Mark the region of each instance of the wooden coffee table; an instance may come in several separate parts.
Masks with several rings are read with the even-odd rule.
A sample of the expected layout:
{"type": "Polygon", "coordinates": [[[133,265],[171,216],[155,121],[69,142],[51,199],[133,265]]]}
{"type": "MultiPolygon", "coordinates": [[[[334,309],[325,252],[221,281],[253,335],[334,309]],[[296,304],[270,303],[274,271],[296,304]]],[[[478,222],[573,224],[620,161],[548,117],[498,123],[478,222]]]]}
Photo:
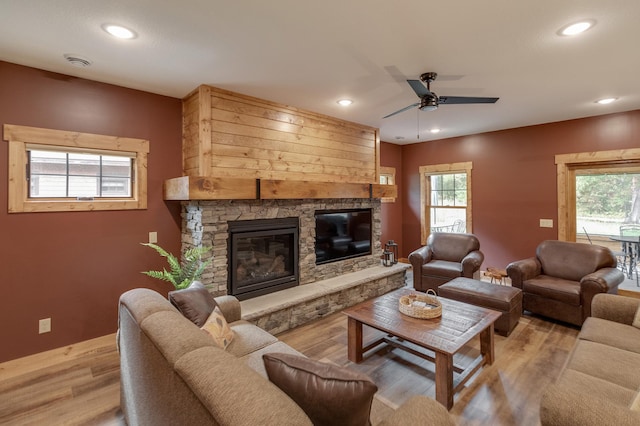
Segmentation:
{"type": "Polygon", "coordinates": [[[441,317],[433,319],[416,319],[400,313],[398,306],[400,297],[416,292],[413,290],[401,289],[361,303],[343,311],[348,317],[348,360],[358,363],[363,361],[363,354],[381,344],[385,343],[404,350],[435,363],[436,389],[436,399],[448,409],[452,408],[454,393],[460,390],[469,378],[484,365],[491,365],[494,360],[494,322],[501,316],[499,312],[439,297],[443,308],[441,317]],[[480,355],[465,369],[454,365],[453,356],[477,336],[480,337],[480,355]],[[363,347],[363,324],[389,334],[363,347]],[[408,347],[403,341],[410,342],[427,351],[418,350],[408,347]]]}

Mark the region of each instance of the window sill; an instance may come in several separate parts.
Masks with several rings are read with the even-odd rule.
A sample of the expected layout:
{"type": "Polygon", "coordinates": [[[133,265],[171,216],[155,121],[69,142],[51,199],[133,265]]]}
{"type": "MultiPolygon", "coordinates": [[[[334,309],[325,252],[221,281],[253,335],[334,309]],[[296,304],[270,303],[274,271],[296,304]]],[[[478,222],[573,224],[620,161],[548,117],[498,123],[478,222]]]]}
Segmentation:
{"type": "Polygon", "coordinates": [[[16,206],[9,208],[9,213],[55,212],[84,211],[99,211],[122,210],[132,210],[147,209],[146,203],[139,200],[116,200],[111,199],[107,200],[75,201],[53,201],[49,200],[43,201],[35,201],[31,200],[25,201],[16,206]]]}

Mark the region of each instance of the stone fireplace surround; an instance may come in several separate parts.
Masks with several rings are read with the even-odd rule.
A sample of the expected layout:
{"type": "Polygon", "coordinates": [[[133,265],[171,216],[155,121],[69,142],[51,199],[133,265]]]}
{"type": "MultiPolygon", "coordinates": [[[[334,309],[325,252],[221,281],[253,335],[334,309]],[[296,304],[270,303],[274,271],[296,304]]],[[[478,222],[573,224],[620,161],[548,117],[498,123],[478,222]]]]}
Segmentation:
{"type": "Polygon", "coordinates": [[[382,249],[380,240],[381,236],[380,199],[330,199],[314,200],[307,200],[236,200],[214,201],[192,201],[183,203],[182,244],[183,251],[194,246],[213,246],[210,254],[213,258],[213,262],[204,273],[201,280],[215,296],[227,294],[228,268],[228,221],[299,217],[300,226],[299,235],[299,264],[300,286],[380,265],[380,257],[382,249]],[[358,209],[361,208],[372,208],[372,254],[351,259],[319,265],[315,265],[315,218],[314,214],[316,210],[327,210],[358,209]]]}
{"type": "Polygon", "coordinates": [[[182,251],[195,246],[212,246],[211,256],[213,260],[200,279],[214,296],[227,295],[228,267],[227,259],[228,221],[298,217],[300,226],[299,235],[299,286],[293,288],[243,301],[243,317],[272,333],[278,333],[352,305],[368,298],[377,296],[404,285],[406,271],[408,267],[388,268],[381,267],[381,203],[379,198],[365,199],[240,200],[188,201],[182,202],[182,251]],[[372,254],[320,265],[315,265],[315,210],[325,210],[361,209],[372,208],[372,254]]]}

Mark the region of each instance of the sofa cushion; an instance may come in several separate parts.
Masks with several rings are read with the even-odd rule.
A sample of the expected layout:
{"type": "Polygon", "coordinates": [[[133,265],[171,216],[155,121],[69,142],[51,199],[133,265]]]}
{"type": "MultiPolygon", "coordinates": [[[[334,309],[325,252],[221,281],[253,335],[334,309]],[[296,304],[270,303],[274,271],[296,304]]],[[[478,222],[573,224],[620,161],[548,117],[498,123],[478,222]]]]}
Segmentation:
{"type": "Polygon", "coordinates": [[[634,399],[636,392],[627,388],[616,384],[604,379],[598,378],[586,373],[570,369],[566,369],[557,380],[556,384],[574,392],[581,392],[594,393],[593,391],[597,389],[597,394],[610,404],[615,404],[626,408],[634,399]]]}
{"type": "Polygon", "coordinates": [[[202,283],[194,281],[188,288],[169,292],[168,296],[170,301],[183,315],[194,323],[199,327],[202,327],[215,307],[216,303],[213,297],[202,283]]]}
{"type": "Polygon", "coordinates": [[[170,366],[173,366],[175,362],[185,354],[199,348],[207,346],[213,347],[215,345],[212,339],[196,327],[182,315],[174,310],[170,311],[160,311],[148,316],[139,324],[140,328],[148,337],[162,354],[170,366]]]}
{"type": "Polygon", "coordinates": [[[440,276],[447,277],[451,277],[453,278],[462,276],[462,264],[458,262],[454,262],[443,260],[432,260],[422,266],[422,275],[440,276]]]}
{"type": "Polygon", "coordinates": [[[449,414],[446,408],[436,401],[423,396],[414,396],[403,404],[400,409],[396,411],[390,416],[376,425],[379,426],[414,425],[428,425],[455,426],[455,423],[449,414]]]}
{"type": "Polygon", "coordinates": [[[545,298],[554,300],[574,306],[581,306],[580,283],[576,281],[568,281],[564,279],[545,275],[540,275],[532,279],[524,281],[522,290],[526,293],[534,294],[545,298]]]}
{"type": "Polygon", "coordinates": [[[272,353],[263,355],[265,366],[269,379],[294,400],[305,412],[316,426],[331,426],[339,424],[344,426],[355,425],[361,426],[370,424],[369,418],[373,397],[377,390],[377,386],[365,375],[339,367],[306,358],[288,354],[272,353]]]}
{"type": "Polygon", "coordinates": [[[616,348],[599,343],[583,340],[578,340],[566,367],[621,386],[636,392],[640,386],[640,354],[616,348]]]}
{"type": "Polygon", "coordinates": [[[227,348],[227,351],[239,358],[272,344],[278,341],[278,339],[266,331],[247,321],[243,320],[239,320],[229,324],[234,333],[234,339],[227,348]]]}
{"type": "Polygon", "coordinates": [[[274,343],[257,350],[239,358],[240,360],[245,362],[245,364],[265,378],[268,379],[267,374],[262,356],[268,353],[285,353],[303,357],[304,355],[285,343],[280,341],[274,343]]]}
{"type": "Polygon", "coordinates": [[[540,407],[540,423],[544,426],[564,426],[571,425],[578,426],[591,425],[595,426],[608,425],[638,425],[640,421],[640,414],[629,409],[629,402],[634,395],[620,397],[621,394],[614,391],[613,398],[606,393],[612,389],[603,382],[588,382],[588,375],[584,375],[587,385],[571,380],[566,382],[560,379],[558,383],[549,385],[542,395],[540,407]],[[597,387],[605,384],[604,388],[597,387]]]}
{"type": "Polygon", "coordinates": [[[628,325],[632,325],[636,313],[640,305],[640,299],[608,293],[600,293],[593,296],[592,307],[592,316],[598,318],[604,319],[615,322],[628,325]]]}
{"type": "Polygon", "coordinates": [[[146,318],[151,315],[160,311],[165,311],[176,312],[174,308],[170,304],[166,303],[166,299],[157,292],[150,289],[135,289],[135,291],[131,290],[123,294],[120,299],[120,305],[124,306],[135,321],[139,324],[146,318]]]}
{"type": "Polygon", "coordinates": [[[594,317],[590,317],[586,319],[579,335],[579,339],[600,343],[640,354],[640,329],[635,328],[625,324],[594,317]]]}
{"type": "Polygon", "coordinates": [[[216,345],[222,349],[226,349],[233,339],[234,335],[233,331],[231,330],[219,308],[216,307],[201,328],[210,335],[216,345]]]}
{"type": "Polygon", "coordinates": [[[212,346],[207,348],[201,348],[184,355],[176,364],[176,370],[212,415],[217,425],[266,425],[293,426],[312,425],[311,421],[300,407],[274,384],[264,379],[231,354],[216,347],[212,346]]]}

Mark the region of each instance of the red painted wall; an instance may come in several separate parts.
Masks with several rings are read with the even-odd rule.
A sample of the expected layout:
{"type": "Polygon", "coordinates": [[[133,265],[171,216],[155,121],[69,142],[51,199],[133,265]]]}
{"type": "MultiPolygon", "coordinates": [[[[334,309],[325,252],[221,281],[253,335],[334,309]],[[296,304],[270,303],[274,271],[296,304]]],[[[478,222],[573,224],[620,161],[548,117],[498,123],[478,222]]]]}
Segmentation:
{"type": "MultiPolygon", "coordinates": [[[[147,240],[149,231],[158,231],[160,245],[175,253],[180,251],[180,205],[162,200],[162,181],[181,175],[181,106],[180,100],[15,65],[0,61],[0,124],[11,124],[148,139],[150,143],[148,167],[148,210],[133,211],[7,214],[7,143],[0,140],[0,268],[2,272],[0,306],[0,362],[112,333],[117,329],[117,301],[121,293],[133,287],[148,287],[166,293],[171,287],[140,274],[142,270],[163,268],[165,262],[152,251],[138,244],[147,240]],[[52,333],[38,335],[38,319],[52,317],[52,333]]],[[[420,244],[418,166],[473,160],[473,225],[486,256],[485,265],[505,266],[510,261],[530,256],[540,240],[557,238],[557,210],[554,154],[640,147],[640,110],[623,113],[402,146],[381,142],[381,165],[395,167],[399,193],[396,202],[382,205],[382,243],[394,238],[398,242],[401,255],[405,257],[420,244]],[[539,228],[539,218],[554,219],[554,229],[539,228]]]]}
{"type": "Polygon", "coordinates": [[[117,330],[117,305],[120,294],[133,287],[148,287],[166,293],[171,287],[139,273],[144,270],[162,268],[165,263],[156,253],[140,244],[147,241],[149,231],[157,231],[160,245],[177,254],[180,249],[180,205],[163,201],[162,184],[165,179],[181,175],[181,100],[175,99],[34,69],[0,61],[0,124],[12,124],[147,139],[151,142],[148,160],[148,209],[131,211],[7,214],[7,166],[8,144],[0,140],[0,268],[2,272],[0,306],[0,362],[112,333],[117,330]],[[52,317],[52,333],[38,335],[38,319],[52,317]]]}
{"type": "Polygon", "coordinates": [[[398,252],[403,254],[403,244],[402,197],[402,147],[391,143],[381,142],[380,147],[381,166],[388,167],[394,167],[396,170],[396,183],[398,191],[398,196],[395,202],[391,203],[382,203],[381,207],[382,227],[381,238],[382,248],[390,240],[394,240],[398,245],[398,252]]]}
{"type": "Polygon", "coordinates": [[[557,199],[555,154],[635,148],[640,147],[640,110],[628,112],[480,134],[402,146],[402,177],[404,194],[401,215],[387,218],[394,221],[403,220],[403,256],[420,246],[420,191],[418,170],[421,165],[473,161],[472,185],[473,232],[479,237],[485,257],[483,268],[490,266],[505,267],[509,262],[532,256],[539,242],[546,239],[557,239],[557,199]],[[553,219],[554,228],[539,228],[540,218],[553,219]]]}

